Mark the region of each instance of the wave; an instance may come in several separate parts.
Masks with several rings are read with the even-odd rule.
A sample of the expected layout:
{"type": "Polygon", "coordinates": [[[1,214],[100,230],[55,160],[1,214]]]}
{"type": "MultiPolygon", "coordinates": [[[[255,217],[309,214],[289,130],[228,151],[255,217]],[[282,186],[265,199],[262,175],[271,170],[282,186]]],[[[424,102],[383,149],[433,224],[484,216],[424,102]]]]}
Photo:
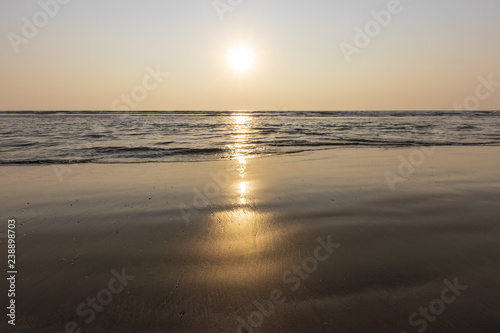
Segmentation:
{"type": "Polygon", "coordinates": [[[379,147],[381,148],[386,147],[402,147],[425,146],[453,146],[476,145],[500,145],[500,143],[495,141],[489,141],[470,143],[447,141],[442,142],[424,141],[414,141],[410,140],[406,141],[399,141],[395,140],[391,141],[362,139],[352,140],[347,139],[345,140],[327,142],[322,141],[292,140],[278,140],[267,143],[271,146],[282,147],[308,147],[331,146],[337,146],[341,147],[350,146],[379,147]]]}
{"type": "Polygon", "coordinates": [[[0,111],[0,132],[5,134],[0,145],[0,165],[19,164],[121,163],[140,163],[178,161],[197,161],[230,158],[243,155],[258,156],[294,153],[302,151],[348,147],[388,148],[429,146],[500,145],[500,111],[272,111],[133,111],[121,112],[99,111],[35,111],[13,112],[0,111]]]}
{"type": "Polygon", "coordinates": [[[136,154],[145,153],[157,153],[157,156],[183,155],[200,154],[212,154],[223,153],[226,149],[216,148],[164,148],[148,147],[144,146],[140,147],[111,146],[109,147],[96,147],[82,148],[92,154],[102,154],[106,155],[115,154],[132,153],[136,154]]]}
{"type": "Polygon", "coordinates": [[[18,160],[14,160],[0,161],[0,165],[20,165],[45,164],[49,165],[54,164],[80,164],[91,163],[95,161],[95,159],[22,159],[18,160]]]}

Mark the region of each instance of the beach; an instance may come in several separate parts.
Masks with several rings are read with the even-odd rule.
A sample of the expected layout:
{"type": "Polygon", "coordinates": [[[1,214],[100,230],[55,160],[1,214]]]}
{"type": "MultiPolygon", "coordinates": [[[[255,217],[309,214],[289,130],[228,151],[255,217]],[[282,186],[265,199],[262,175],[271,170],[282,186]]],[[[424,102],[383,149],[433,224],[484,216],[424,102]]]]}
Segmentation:
{"type": "Polygon", "coordinates": [[[0,333],[500,333],[500,80],[500,1],[263,1],[225,0],[199,1],[101,1],[29,0],[0,2],[1,63],[0,88],[0,258],[0,333]]]}
{"type": "MultiPolygon", "coordinates": [[[[500,328],[499,274],[500,224],[500,147],[471,147],[343,148],[276,156],[200,162],[0,166],[2,221],[16,219],[16,327],[3,320],[0,326],[4,332],[218,332],[467,332],[498,332],[500,328]]],[[[3,227],[1,241],[5,249],[7,237],[3,227]]],[[[1,290],[8,290],[8,282],[2,278],[1,290]]]]}

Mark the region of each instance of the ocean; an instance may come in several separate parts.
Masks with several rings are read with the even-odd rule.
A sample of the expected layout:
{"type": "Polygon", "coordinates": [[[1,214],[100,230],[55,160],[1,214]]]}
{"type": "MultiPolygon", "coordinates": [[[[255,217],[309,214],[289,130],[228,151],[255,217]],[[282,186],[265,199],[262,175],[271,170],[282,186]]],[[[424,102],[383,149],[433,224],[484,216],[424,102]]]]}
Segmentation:
{"type": "Polygon", "coordinates": [[[322,149],[337,149],[343,147],[386,147],[485,145],[500,145],[500,111],[287,111],[140,111],[118,112],[94,111],[29,111],[17,112],[1,111],[0,116],[0,165],[32,164],[107,163],[138,163],[190,161],[197,161],[294,153],[322,149]]]}

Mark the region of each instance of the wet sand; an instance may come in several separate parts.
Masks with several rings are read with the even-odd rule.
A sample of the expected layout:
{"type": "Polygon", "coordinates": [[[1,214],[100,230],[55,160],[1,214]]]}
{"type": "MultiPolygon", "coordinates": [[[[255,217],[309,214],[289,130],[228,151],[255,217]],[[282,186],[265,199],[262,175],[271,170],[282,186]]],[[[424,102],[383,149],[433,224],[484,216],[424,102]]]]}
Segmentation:
{"type": "MultiPolygon", "coordinates": [[[[6,221],[16,219],[17,244],[16,325],[14,330],[3,314],[0,330],[8,332],[127,332],[443,332],[500,332],[500,218],[500,147],[441,147],[424,151],[419,148],[391,149],[341,149],[268,157],[192,163],[74,165],[55,170],[52,166],[0,166],[1,217],[4,223],[0,236],[6,259],[6,221]]],[[[8,283],[2,278],[2,304],[7,304],[8,283]]]]}

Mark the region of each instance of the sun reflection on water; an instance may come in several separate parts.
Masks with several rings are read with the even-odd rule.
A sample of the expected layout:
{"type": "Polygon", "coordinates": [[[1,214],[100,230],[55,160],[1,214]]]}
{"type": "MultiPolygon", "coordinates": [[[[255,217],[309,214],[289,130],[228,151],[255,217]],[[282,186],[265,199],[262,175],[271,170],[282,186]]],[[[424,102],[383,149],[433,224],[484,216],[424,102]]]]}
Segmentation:
{"type": "Polygon", "coordinates": [[[239,196],[238,203],[241,205],[247,205],[248,201],[247,196],[249,188],[249,182],[246,180],[247,176],[246,170],[247,166],[247,162],[251,148],[250,149],[249,139],[252,117],[241,114],[236,114],[232,116],[233,122],[233,135],[232,135],[234,142],[230,147],[234,159],[238,162],[237,169],[239,176],[241,180],[239,184],[239,196]]]}
{"type": "Polygon", "coordinates": [[[256,195],[255,190],[256,179],[251,178],[252,173],[248,172],[249,162],[252,151],[250,140],[252,124],[253,120],[251,116],[235,113],[232,117],[232,144],[227,147],[231,150],[232,161],[236,164],[236,176],[231,185],[232,195],[228,207],[213,213],[210,218],[210,226],[207,231],[204,252],[214,265],[211,279],[214,283],[239,284],[246,286],[259,284],[275,275],[281,267],[279,259],[270,260],[283,241],[282,236],[275,227],[276,217],[267,212],[259,210],[251,198],[256,195]]]}

